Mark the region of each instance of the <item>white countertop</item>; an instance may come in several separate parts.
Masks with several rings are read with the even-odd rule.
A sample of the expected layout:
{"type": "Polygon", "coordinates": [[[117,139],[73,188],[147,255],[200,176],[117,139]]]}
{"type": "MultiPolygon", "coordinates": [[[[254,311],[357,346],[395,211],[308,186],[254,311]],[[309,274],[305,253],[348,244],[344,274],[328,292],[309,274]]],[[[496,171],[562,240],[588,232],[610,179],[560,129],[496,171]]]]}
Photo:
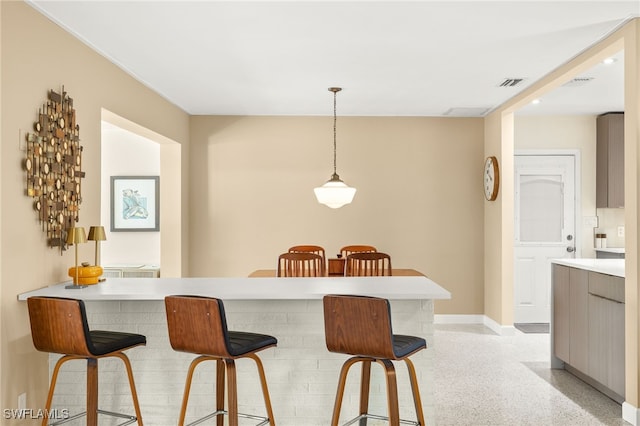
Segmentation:
{"type": "Polygon", "coordinates": [[[625,259],[604,259],[582,258],[577,259],[553,259],[552,263],[591,271],[604,274],[616,276],[624,278],[625,276],[625,259]]]}
{"type": "Polygon", "coordinates": [[[337,277],[315,278],[138,278],[108,278],[103,282],[80,289],[66,289],[67,282],[53,285],[18,295],[18,299],[23,301],[32,296],[47,296],[77,298],[88,301],[95,300],[162,300],[169,295],[197,295],[215,297],[228,300],[313,300],[320,299],[327,294],[346,294],[375,296],[392,300],[449,299],[452,294],[425,276],[392,276],[390,277],[337,277]]]}

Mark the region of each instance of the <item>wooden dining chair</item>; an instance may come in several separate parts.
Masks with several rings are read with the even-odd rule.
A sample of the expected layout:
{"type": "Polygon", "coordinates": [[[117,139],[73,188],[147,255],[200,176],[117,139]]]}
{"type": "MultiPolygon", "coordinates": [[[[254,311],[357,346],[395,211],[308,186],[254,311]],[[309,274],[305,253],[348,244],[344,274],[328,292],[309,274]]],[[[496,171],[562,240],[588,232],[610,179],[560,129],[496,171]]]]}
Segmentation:
{"type": "Polygon", "coordinates": [[[350,254],[358,252],[377,252],[377,251],[376,247],[369,245],[348,245],[341,248],[340,251],[341,256],[346,259],[346,257],[350,254]]]}
{"type": "Polygon", "coordinates": [[[323,258],[319,255],[314,253],[297,252],[288,252],[280,255],[278,259],[277,272],[277,277],[320,277],[325,276],[325,263],[323,258]]]}
{"type": "Polygon", "coordinates": [[[387,420],[389,425],[410,424],[420,426],[425,426],[424,417],[415,368],[409,357],[427,347],[426,340],[420,337],[393,334],[389,300],[366,296],[336,295],[325,295],[323,300],[326,348],[331,352],[352,355],[344,363],[341,369],[331,425],[338,425],[348,372],[351,366],[362,363],[359,415],[345,424],[367,424],[367,419],[387,420]],[[392,361],[404,361],[407,365],[417,420],[418,421],[400,420],[396,372],[392,361]],[[371,369],[371,363],[379,364],[385,370],[387,389],[388,415],[382,416],[369,413],[369,401],[371,369]]]}
{"type": "Polygon", "coordinates": [[[322,246],[314,245],[297,245],[289,248],[287,252],[300,253],[312,253],[320,255],[323,259],[323,261],[326,261],[325,251],[322,246]]]}
{"type": "Polygon", "coordinates": [[[347,255],[345,269],[345,276],[391,276],[392,274],[391,258],[387,253],[377,252],[358,252],[347,255]]]}

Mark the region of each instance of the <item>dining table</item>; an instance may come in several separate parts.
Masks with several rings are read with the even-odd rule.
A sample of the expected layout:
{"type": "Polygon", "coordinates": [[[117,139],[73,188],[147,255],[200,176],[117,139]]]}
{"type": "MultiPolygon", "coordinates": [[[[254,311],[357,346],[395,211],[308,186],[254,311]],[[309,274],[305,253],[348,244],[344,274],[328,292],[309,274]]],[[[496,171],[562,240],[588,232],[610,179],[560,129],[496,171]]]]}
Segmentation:
{"type": "MultiPolygon", "coordinates": [[[[427,276],[421,272],[414,269],[402,268],[392,268],[392,276],[427,276]]],[[[276,269],[258,269],[250,273],[247,277],[253,278],[257,278],[276,277],[277,273],[276,269]]],[[[328,277],[343,277],[343,274],[328,273],[328,277]]]]}

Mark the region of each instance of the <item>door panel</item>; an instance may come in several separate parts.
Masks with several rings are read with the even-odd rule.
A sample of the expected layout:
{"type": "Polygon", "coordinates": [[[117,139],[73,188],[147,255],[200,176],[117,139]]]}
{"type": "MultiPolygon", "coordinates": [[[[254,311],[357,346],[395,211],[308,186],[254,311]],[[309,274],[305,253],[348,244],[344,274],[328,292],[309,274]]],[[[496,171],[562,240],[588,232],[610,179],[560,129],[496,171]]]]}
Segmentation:
{"type": "Polygon", "coordinates": [[[557,258],[574,257],[575,246],[575,158],[571,155],[545,156],[529,155],[516,155],[515,160],[515,201],[514,282],[514,323],[547,323],[550,317],[551,260],[557,258]]]}

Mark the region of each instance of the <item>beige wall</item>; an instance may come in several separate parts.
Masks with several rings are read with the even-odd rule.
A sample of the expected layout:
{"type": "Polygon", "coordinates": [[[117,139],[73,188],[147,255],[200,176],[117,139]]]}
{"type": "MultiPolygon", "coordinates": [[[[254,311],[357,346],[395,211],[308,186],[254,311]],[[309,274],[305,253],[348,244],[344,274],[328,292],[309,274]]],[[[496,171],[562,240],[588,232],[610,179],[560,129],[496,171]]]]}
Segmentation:
{"type": "Polygon", "coordinates": [[[332,117],[205,117],[191,118],[191,147],[190,270],[192,276],[245,276],[253,270],[275,268],[277,256],[294,244],[320,244],[332,255],[346,244],[371,244],[391,254],[394,267],[419,269],[453,293],[453,300],[436,303],[436,313],[479,314],[483,313],[483,213],[482,209],[483,119],[352,117],[338,117],[338,172],[343,180],[358,189],[353,203],[337,210],[317,204],[312,188],[322,185],[332,174],[332,117]]]}
{"type": "MultiPolygon", "coordinates": [[[[26,305],[16,301],[17,294],[67,279],[66,270],[73,262],[73,252],[60,253],[47,247],[30,198],[24,196],[24,173],[20,165],[25,153],[19,149],[19,131],[30,131],[39,108],[46,99],[48,89],[60,90],[62,84],[74,101],[83,149],[83,168],[86,172],[79,225],[86,226],[100,222],[100,125],[102,107],[182,144],[185,149],[188,141],[188,115],[155,94],[58,27],[23,2],[2,2],[1,6],[2,61],[1,65],[2,125],[0,156],[1,183],[0,192],[1,223],[0,316],[3,325],[0,340],[1,401],[3,408],[17,408],[17,395],[27,391],[27,407],[34,408],[42,407],[48,385],[46,355],[35,352],[31,342],[26,305]]],[[[80,249],[80,259],[93,259],[93,247],[87,243],[80,249]]],[[[185,186],[189,179],[185,176],[182,180],[185,186]]]]}

